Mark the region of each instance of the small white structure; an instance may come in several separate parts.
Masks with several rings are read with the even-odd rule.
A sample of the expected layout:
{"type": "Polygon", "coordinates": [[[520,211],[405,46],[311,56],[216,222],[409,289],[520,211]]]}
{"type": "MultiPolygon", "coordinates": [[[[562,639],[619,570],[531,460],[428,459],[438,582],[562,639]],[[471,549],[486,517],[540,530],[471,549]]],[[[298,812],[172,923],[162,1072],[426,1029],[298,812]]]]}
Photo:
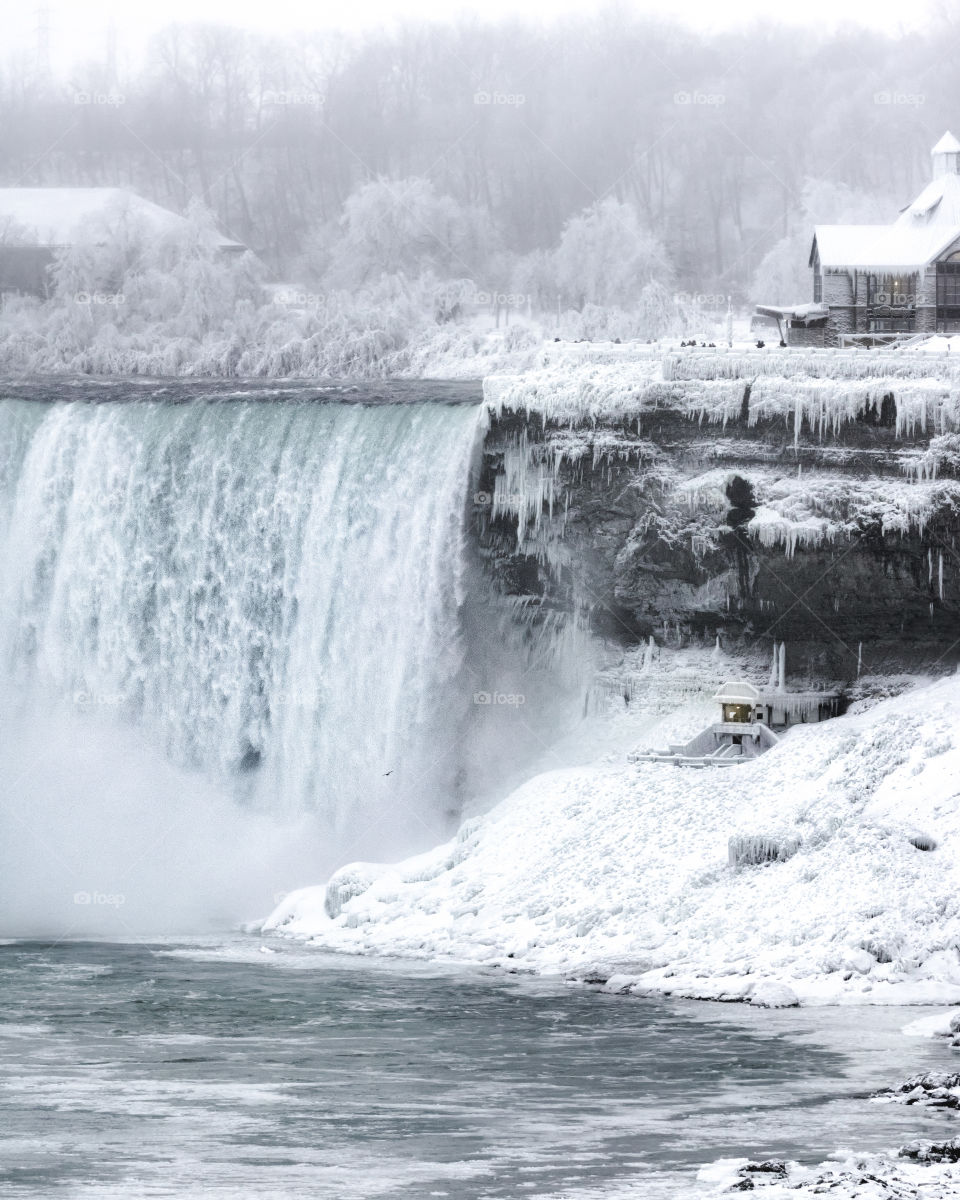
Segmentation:
{"type": "Polygon", "coordinates": [[[738,724],[752,721],[752,715],[759,705],[761,694],[760,690],[747,682],[737,681],[724,684],[713,698],[722,705],[722,724],[738,724]]]}
{"type": "MultiPolygon", "coordinates": [[[[736,765],[756,757],[779,743],[778,734],[797,723],[816,723],[840,714],[841,694],[836,691],[786,692],[780,671],[776,690],[763,690],[748,682],[740,680],[725,683],[712,698],[721,705],[720,719],[686,744],[670,746],[669,750],[639,752],[628,756],[628,761],[672,762],[676,765],[695,767],[736,765]]],[[[780,663],[786,658],[781,649],[780,663]]]]}

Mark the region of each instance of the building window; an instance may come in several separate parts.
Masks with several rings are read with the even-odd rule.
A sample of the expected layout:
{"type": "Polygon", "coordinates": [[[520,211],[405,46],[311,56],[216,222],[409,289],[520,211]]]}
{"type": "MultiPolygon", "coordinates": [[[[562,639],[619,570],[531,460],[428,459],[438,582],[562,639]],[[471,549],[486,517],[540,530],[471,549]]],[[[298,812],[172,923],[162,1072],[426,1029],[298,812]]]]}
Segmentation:
{"type": "Polygon", "coordinates": [[[816,304],[822,302],[822,273],[815,267],[813,279],[813,299],[816,304]]]}
{"type": "Polygon", "coordinates": [[[870,316],[869,321],[869,332],[911,332],[915,329],[914,314],[897,317],[887,316],[880,317],[870,316]]]}
{"type": "Polygon", "coordinates": [[[948,321],[960,318],[960,262],[955,261],[937,262],[936,295],[937,321],[948,321]]]}

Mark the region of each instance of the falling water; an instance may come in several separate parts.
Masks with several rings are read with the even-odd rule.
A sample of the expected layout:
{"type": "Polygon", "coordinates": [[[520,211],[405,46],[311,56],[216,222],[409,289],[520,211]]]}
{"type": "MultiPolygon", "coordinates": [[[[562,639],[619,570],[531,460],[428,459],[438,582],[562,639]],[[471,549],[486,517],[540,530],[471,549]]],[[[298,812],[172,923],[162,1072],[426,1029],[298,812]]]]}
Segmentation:
{"type": "Polygon", "coordinates": [[[245,809],[289,820],[308,814],[342,856],[435,842],[448,834],[461,783],[460,740],[472,703],[460,619],[465,587],[463,517],[477,430],[476,407],[433,403],[386,405],[255,401],[168,403],[151,399],[130,403],[40,403],[9,399],[0,404],[0,536],[3,540],[0,652],[7,693],[43,711],[66,707],[79,720],[135,731],[170,764],[208,780],[245,809]]]}

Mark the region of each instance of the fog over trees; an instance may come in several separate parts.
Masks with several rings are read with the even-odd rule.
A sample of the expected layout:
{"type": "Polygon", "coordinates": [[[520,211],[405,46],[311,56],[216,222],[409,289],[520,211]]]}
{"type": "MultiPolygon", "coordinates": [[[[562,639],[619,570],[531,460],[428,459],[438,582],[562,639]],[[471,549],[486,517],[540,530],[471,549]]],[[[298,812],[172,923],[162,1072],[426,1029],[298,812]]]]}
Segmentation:
{"type": "Polygon", "coordinates": [[[445,277],[472,277],[479,286],[511,290],[518,277],[543,293],[564,292],[564,307],[621,300],[622,285],[598,268],[580,276],[577,256],[608,249],[605,232],[621,228],[629,256],[661,283],[696,292],[721,292],[747,300],[754,271],[783,237],[804,240],[809,223],[880,205],[888,220],[928,176],[928,148],[943,129],[960,125],[960,79],[952,66],[959,39],[955,22],[896,40],[858,28],[829,34],[783,27],[710,35],[613,11],[538,29],[520,22],[406,26],[395,32],[269,38],[225,27],[172,27],[154,40],[142,69],[127,77],[104,62],[90,63],[67,81],[43,81],[12,64],[0,79],[0,181],[7,185],[123,184],[180,211],[200,197],[231,235],[245,242],[281,277],[330,277],[351,287],[376,271],[430,270],[445,277]]]}
{"type": "MultiPolygon", "coordinates": [[[[809,246],[814,222],[890,220],[930,176],[929,148],[947,127],[960,130],[960,80],[953,66],[960,28],[948,14],[929,30],[896,39],[860,28],[829,32],[760,25],[747,32],[706,33],[613,10],[546,26],[465,18],[350,36],[325,33],[270,37],[224,26],[173,26],[154,38],[136,71],[117,69],[112,52],[59,80],[45,75],[32,59],[9,60],[0,75],[0,186],[122,186],[191,218],[179,244],[160,245],[117,212],[91,248],[60,251],[46,301],[7,296],[0,314],[0,360],[15,369],[276,374],[383,374],[449,369],[470,356],[525,352],[547,336],[648,340],[703,329],[732,303],[742,314],[752,302],[787,303],[810,298],[809,246]],[[202,231],[213,224],[254,252],[242,262],[219,262],[202,231]],[[500,327],[501,310],[527,322],[494,348],[470,316],[482,311],[500,327]]],[[[0,227],[0,246],[17,243],[24,230],[0,227]]]]}

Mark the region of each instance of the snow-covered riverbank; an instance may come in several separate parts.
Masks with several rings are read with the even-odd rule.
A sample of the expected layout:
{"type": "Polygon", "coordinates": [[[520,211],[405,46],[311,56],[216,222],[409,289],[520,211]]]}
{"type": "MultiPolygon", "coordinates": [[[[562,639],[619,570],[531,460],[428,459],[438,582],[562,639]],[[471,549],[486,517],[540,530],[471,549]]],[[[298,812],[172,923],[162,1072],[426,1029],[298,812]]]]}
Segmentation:
{"type": "MultiPolygon", "coordinates": [[[[468,822],[447,845],[393,866],[355,864],[339,872],[327,887],[306,888],[286,897],[261,928],[344,951],[457,958],[594,980],[613,991],[767,1003],[960,1003],[960,804],[960,749],[954,735],[960,721],[960,679],[952,677],[922,685],[820,726],[797,727],[767,756],[734,770],[683,771],[670,765],[611,763],[539,774],[486,815],[468,822]],[[730,838],[768,838],[784,848],[784,860],[739,867],[729,862],[730,838]]],[[[695,701],[685,710],[690,728],[702,722],[705,706],[695,701]]]]}
{"type": "Polygon", "coordinates": [[[789,1162],[750,1163],[745,1160],[722,1160],[703,1169],[698,1178],[710,1190],[738,1194],[744,1191],[758,1190],[763,1200],[799,1200],[805,1196],[826,1194],[836,1200],[954,1200],[960,1193],[960,1165],[953,1163],[921,1163],[880,1155],[848,1155],[812,1168],[789,1162]]]}

